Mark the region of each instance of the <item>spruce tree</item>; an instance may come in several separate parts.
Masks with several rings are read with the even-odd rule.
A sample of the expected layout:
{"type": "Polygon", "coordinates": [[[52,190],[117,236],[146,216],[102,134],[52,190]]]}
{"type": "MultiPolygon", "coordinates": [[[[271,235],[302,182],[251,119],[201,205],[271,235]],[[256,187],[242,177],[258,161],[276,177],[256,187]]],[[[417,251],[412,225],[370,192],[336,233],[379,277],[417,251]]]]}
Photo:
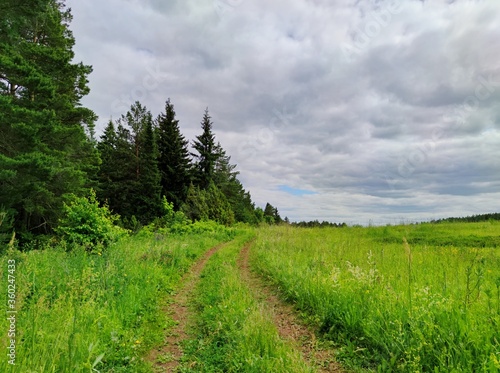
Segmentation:
{"type": "Polygon", "coordinates": [[[109,200],[113,197],[112,186],[114,181],[113,179],[113,175],[115,171],[114,159],[116,152],[117,135],[113,121],[111,119],[107,125],[102,136],[97,146],[100,156],[102,162],[98,174],[98,178],[97,197],[102,201],[109,203],[109,200]]]}
{"type": "Polygon", "coordinates": [[[207,189],[211,182],[213,182],[214,172],[215,166],[218,156],[217,148],[215,142],[215,136],[212,131],[212,123],[207,108],[205,111],[201,124],[202,130],[202,134],[196,137],[193,146],[197,153],[192,154],[195,159],[195,180],[198,186],[203,189],[207,189]]]}
{"type": "Polygon", "coordinates": [[[151,118],[148,120],[143,126],[141,130],[140,139],[141,145],[139,155],[139,170],[138,185],[139,189],[134,199],[137,201],[137,215],[140,219],[141,223],[146,224],[150,222],[160,215],[162,203],[161,200],[161,178],[158,166],[158,154],[155,135],[151,118]]]}
{"type": "Polygon", "coordinates": [[[55,0],[4,0],[0,6],[0,114],[0,204],[15,215],[14,228],[28,237],[33,233],[44,233],[52,231],[63,211],[63,201],[68,194],[86,195],[97,170],[99,159],[93,142],[85,133],[93,133],[93,126],[96,116],[91,110],[81,107],[80,99],[89,92],[87,79],[92,67],[72,62],[74,39],[68,27],[72,17],[62,2],[55,0]]]}
{"type": "Polygon", "coordinates": [[[231,158],[223,149],[219,142],[216,147],[217,157],[214,173],[214,183],[221,191],[225,196],[233,211],[236,221],[254,224],[258,222],[255,212],[255,207],[251,200],[250,194],[244,190],[243,186],[237,177],[239,173],[236,169],[236,165],[231,164],[230,160],[231,158]]]}
{"type": "Polygon", "coordinates": [[[175,111],[173,105],[168,98],[165,107],[165,113],[161,113],[156,120],[157,129],[158,159],[158,165],[161,175],[161,183],[162,193],[168,200],[174,204],[174,207],[177,211],[186,199],[188,188],[191,182],[191,165],[188,147],[188,142],[181,133],[179,127],[178,120],[175,119],[175,111]]]}
{"type": "Polygon", "coordinates": [[[161,193],[160,176],[157,159],[158,155],[151,113],[143,106],[139,102],[135,102],[127,113],[118,120],[116,132],[113,123],[109,123],[98,145],[103,162],[99,174],[100,185],[99,190],[99,199],[106,202],[112,211],[122,216],[126,221],[137,220],[143,224],[147,224],[161,213],[161,193]]]}
{"type": "Polygon", "coordinates": [[[275,224],[273,223],[279,224],[283,221],[279,213],[277,208],[273,207],[270,203],[267,203],[264,210],[264,217],[266,221],[267,222],[271,224],[275,224]]]}
{"type": "Polygon", "coordinates": [[[117,121],[116,132],[114,123],[110,121],[104,132],[98,145],[102,162],[99,172],[99,185],[97,194],[100,201],[106,203],[113,212],[125,218],[130,217],[136,213],[135,202],[132,197],[137,192],[138,188],[136,169],[136,159],[130,130],[123,125],[121,121],[117,121]]]}

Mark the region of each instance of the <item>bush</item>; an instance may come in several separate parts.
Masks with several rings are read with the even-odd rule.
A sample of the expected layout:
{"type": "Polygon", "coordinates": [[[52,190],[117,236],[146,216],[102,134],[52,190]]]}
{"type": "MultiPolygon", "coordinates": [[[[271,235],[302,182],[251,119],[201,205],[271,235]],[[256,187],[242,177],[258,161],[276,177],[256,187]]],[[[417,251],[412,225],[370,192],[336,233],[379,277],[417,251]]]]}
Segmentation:
{"type": "Polygon", "coordinates": [[[128,231],[113,224],[119,219],[119,215],[113,215],[109,210],[107,206],[100,207],[96,197],[95,191],[92,190],[88,198],[73,196],[70,203],[64,205],[65,216],[59,220],[59,225],[55,230],[66,242],[82,246],[89,252],[93,252],[98,251],[102,248],[106,248],[128,231]]]}
{"type": "Polygon", "coordinates": [[[0,253],[2,253],[9,247],[13,247],[15,240],[15,235],[13,227],[13,220],[12,215],[7,212],[0,209],[0,253]]]}

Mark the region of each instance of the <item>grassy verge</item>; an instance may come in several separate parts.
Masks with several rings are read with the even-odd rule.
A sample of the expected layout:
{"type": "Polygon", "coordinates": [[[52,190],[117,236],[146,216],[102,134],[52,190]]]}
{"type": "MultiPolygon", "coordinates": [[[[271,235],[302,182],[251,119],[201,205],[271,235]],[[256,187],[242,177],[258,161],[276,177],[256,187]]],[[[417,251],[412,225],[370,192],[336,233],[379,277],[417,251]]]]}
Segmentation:
{"type": "MultiPolygon", "coordinates": [[[[148,236],[136,236],[122,240],[100,255],[90,255],[79,249],[68,253],[61,249],[49,249],[24,253],[13,251],[6,253],[2,258],[0,271],[3,284],[7,284],[8,260],[15,260],[15,308],[17,312],[15,322],[15,365],[8,364],[7,353],[0,354],[0,371],[8,373],[45,372],[151,372],[151,367],[142,358],[153,346],[161,344],[165,329],[171,321],[165,315],[161,308],[183,274],[202,253],[219,242],[229,240],[235,233],[228,230],[223,229],[214,232],[194,233],[190,235],[148,236]]],[[[0,348],[5,352],[10,343],[7,333],[11,324],[3,316],[0,321],[0,348]]],[[[7,285],[0,288],[0,299],[7,304],[7,285]]]]}
{"type": "Polygon", "coordinates": [[[362,367],[385,372],[396,371],[410,372],[421,371],[444,372],[500,372],[500,252],[495,247],[488,247],[492,237],[500,234],[500,223],[481,223],[425,225],[400,227],[326,229],[296,229],[288,227],[272,227],[259,229],[252,264],[282,289],[287,298],[298,305],[327,337],[339,345],[344,364],[353,367],[362,367]],[[485,240],[478,244],[482,236],[485,240]]]}
{"type": "Polygon", "coordinates": [[[263,308],[253,297],[247,285],[242,282],[237,264],[238,255],[245,242],[252,236],[248,235],[239,238],[213,256],[207,264],[196,291],[195,304],[197,322],[194,331],[195,337],[185,343],[186,356],[180,372],[266,372],[287,373],[311,371],[301,359],[299,353],[279,338],[275,327],[263,308]]]}

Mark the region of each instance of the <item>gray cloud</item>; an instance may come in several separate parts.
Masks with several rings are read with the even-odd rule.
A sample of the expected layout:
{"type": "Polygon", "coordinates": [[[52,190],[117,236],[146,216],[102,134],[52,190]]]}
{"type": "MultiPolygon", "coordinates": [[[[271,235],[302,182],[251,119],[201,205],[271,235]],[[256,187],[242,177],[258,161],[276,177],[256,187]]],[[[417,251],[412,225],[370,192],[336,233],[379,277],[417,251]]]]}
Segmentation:
{"type": "Polygon", "coordinates": [[[355,223],[382,223],[499,211],[500,169],[498,145],[500,141],[500,28],[500,4],[482,0],[432,1],[353,1],[295,0],[291,1],[235,0],[141,1],[137,0],[83,1],[69,0],[68,5],[73,8],[76,59],[95,67],[90,79],[92,92],[83,102],[100,116],[98,126],[101,130],[110,117],[117,118],[134,100],[140,100],[156,115],[163,109],[165,100],[170,97],[175,106],[183,132],[191,139],[198,134],[203,110],[209,107],[217,137],[238,165],[242,181],[259,205],[271,202],[292,219],[325,219],[355,223]],[[311,191],[317,194],[292,195],[285,187],[311,191]]]}

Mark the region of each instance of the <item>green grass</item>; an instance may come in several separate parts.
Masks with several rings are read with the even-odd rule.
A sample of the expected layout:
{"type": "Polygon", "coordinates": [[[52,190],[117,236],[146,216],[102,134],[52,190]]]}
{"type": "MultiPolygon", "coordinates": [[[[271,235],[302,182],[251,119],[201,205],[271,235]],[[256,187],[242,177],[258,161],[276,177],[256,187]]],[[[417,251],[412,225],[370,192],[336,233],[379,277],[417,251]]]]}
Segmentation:
{"type": "Polygon", "coordinates": [[[281,288],[287,298],[296,304],[325,335],[339,346],[344,363],[352,367],[383,371],[412,372],[428,371],[437,372],[499,372],[500,366],[500,253],[496,246],[500,225],[497,221],[480,223],[430,224],[391,227],[328,229],[299,229],[287,227],[272,227],[259,230],[252,260],[253,265],[281,288]]]}
{"type": "MultiPolygon", "coordinates": [[[[250,253],[251,264],[278,286],[289,301],[293,302],[326,339],[335,342],[344,365],[359,370],[390,372],[500,372],[500,251],[496,243],[500,233],[500,222],[427,224],[390,227],[329,229],[307,229],[286,227],[262,227],[254,232],[248,229],[193,230],[186,234],[155,234],[151,232],[125,239],[98,255],[87,254],[83,249],[66,252],[63,247],[27,252],[10,251],[2,255],[0,274],[3,280],[0,296],[7,307],[8,260],[16,260],[16,366],[7,365],[7,353],[0,354],[0,370],[7,373],[48,372],[152,372],[152,366],[144,358],[153,347],[162,345],[165,333],[173,322],[162,310],[183,274],[209,248],[220,242],[234,240],[218,252],[207,264],[196,290],[194,307],[196,320],[192,339],[185,343],[186,354],[180,372],[311,372],[294,348],[280,339],[262,304],[252,296],[251,289],[241,280],[236,261],[242,245],[256,233],[257,239],[250,253]]],[[[0,348],[7,352],[9,321],[4,316],[0,321],[0,348]]],[[[160,359],[167,362],[172,356],[164,355],[160,359]]]]}
{"type": "Polygon", "coordinates": [[[203,272],[195,297],[196,323],[193,338],[185,343],[186,356],[180,372],[245,372],[302,373],[313,371],[301,359],[300,354],[287,343],[280,339],[276,329],[263,307],[252,295],[251,289],[242,281],[236,262],[239,253],[244,244],[250,237],[246,236],[238,239],[222,249],[211,258],[203,272]]]}
{"type": "MultiPolygon", "coordinates": [[[[17,251],[5,253],[2,257],[0,274],[4,285],[0,290],[0,299],[7,304],[7,260],[16,259],[16,274],[16,366],[7,365],[7,353],[0,354],[0,370],[7,373],[14,372],[64,372],[72,373],[97,371],[104,372],[151,372],[151,367],[143,358],[153,347],[162,343],[165,329],[172,323],[161,309],[183,274],[202,253],[219,242],[231,239],[234,235],[233,231],[221,229],[217,231],[184,235],[155,236],[150,235],[127,238],[114,245],[100,255],[91,255],[82,250],[66,252],[61,248],[22,253],[17,251]]],[[[5,316],[0,321],[0,348],[5,352],[8,346],[7,331],[9,326],[5,316]]]]}

